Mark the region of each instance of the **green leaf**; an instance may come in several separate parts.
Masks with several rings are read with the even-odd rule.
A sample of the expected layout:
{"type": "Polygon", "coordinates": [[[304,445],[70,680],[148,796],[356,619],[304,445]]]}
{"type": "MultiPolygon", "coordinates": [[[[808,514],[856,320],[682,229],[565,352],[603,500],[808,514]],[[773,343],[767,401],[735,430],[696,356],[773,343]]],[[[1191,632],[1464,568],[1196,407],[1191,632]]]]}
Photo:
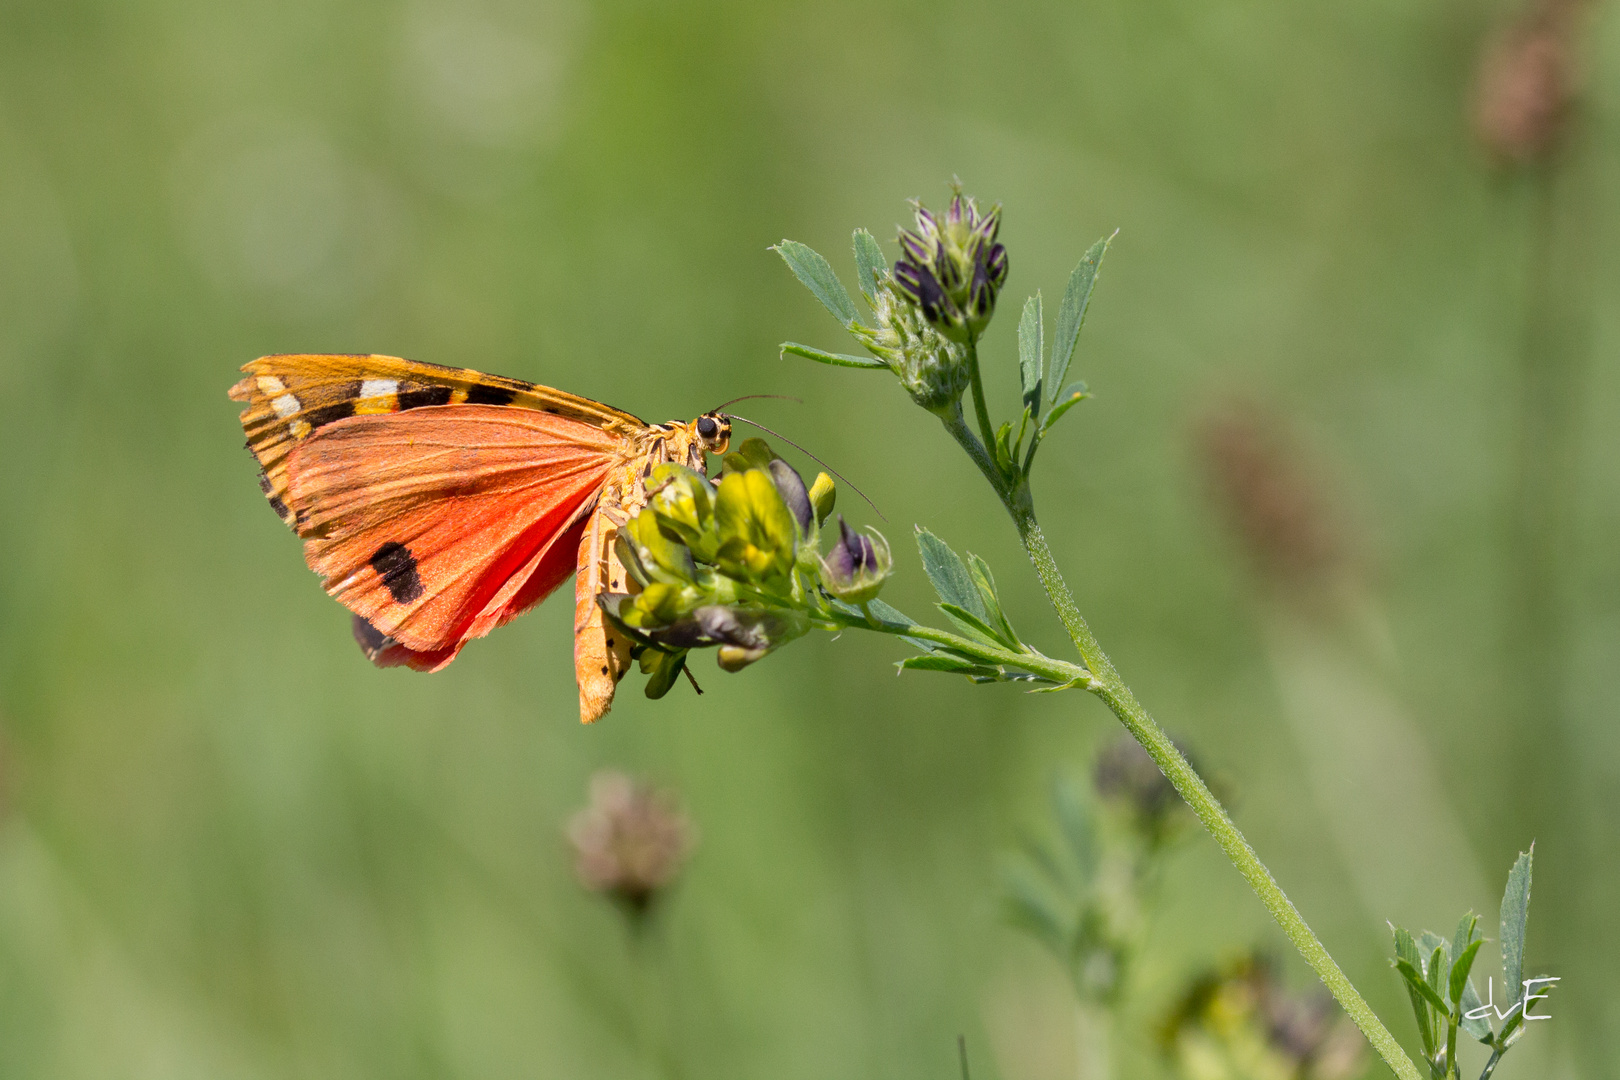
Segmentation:
{"type": "Polygon", "coordinates": [[[1459,958],[1470,943],[1474,940],[1479,917],[1470,911],[1460,920],[1452,942],[1451,955],[1459,958]]]}
{"type": "MultiPolygon", "coordinates": [[[[1446,954],[1447,947],[1442,943],[1434,946],[1426,967],[1427,985],[1433,992],[1434,997],[1442,1002],[1439,1007],[1442,1013],[1449,1015],[1449,1005],[1444,1003],[1443,991],[1447,984],[1447,978],[1449,971],[1449,963],[1446,954]]],[[[1424,937],[1428,938],[1434,936],[1425,930],[1424,937]]]]}
{"type": "Polygon", "coordinates": [[[897,662],[897,667],[904,670],[936,671],[957,673],[972,670],[983,666],[974,662],[941,652],[934,652],[921,656],[909,657],[897,662]]]}
{"type": "Polygon", "coordinates": [[[686,664],[687,649],[672,653],[659,650],[648,649],[642,656],[640,667],[650,674],[644,688],[645,697],[656,700],[664,696],[672,688],[686,664]]]}
{"type": "Polygon", "coordinates": [[[997,431],[993,446],[994,458],[997,466],[1003,475],[1014,475],[1016,470],[1016,460],[1012,442],[1012,427],[1011,422],[1004,422],[997,431]]]}
{"type": "Polygon", "coordinates": [[[1091,247],[1072,273],[1061,302],[1055,328],[1049,374],[1051,387],[1055,388],[1063,385],[1076,345],[1087,310],[1101,262],[1112,239],[1112,235],[1098,241],[1091,247]]]}
{"type": "Polygon", "coordinates": [[[1038,438],[1043,437],[1063,415],[1078,403],[1091,397],[1085,382],[1076,382],[1068,387],[1053,404],[1041,424],[1038,433],[1038,438]]]}
{"type": "Polygon", "coordinates": [[[1089,675],[1084,675],[1066,682],[1034,688],[1026,692],[1033,694],[1038,693],[1052,693],[1072,689],[1088,689],[1092,683],[1089,675]]]}
{"type": "Polygon", "coordinates": [[[1426,1003],[1425,993],[1432,994],[1422,979],[1420,954],[1409,932],[1403,928],[1393,928],[1397,958],[1393,964],[1405,980],[1426,1057],[1432,1057],[1435,1047],[1435,1038],[1430,1010],[1426,1003]]]}
{"type": "Polygon", "coordinates": [[[887,261],[877,241],[866,229],[856,229],[853,235],[854,255],[858,271],[859,288],[870,305],[875,303],[879,284],[889,273],[887,261]]]}
{"type": "Polygon", "coordinates": [[[911,618],[880,599],[875,599],[867,603],[867,609],[874,618],[881,622],[903,626],[914,626],[918,624],[911,618]]]}
{"type": "Polygon", "coordinates": [[[1054,782],[1052,799],[1056,817],[1070,852],[1085,881],[1089,883],[1095,875],[1098,861],[1095,830],[1083,787],[1070,778],[1059,778],[1054,782]]]}
{"type": "Polygon", "coordinates": [[[1044,352],[1043,334],[1044,326],[1041,296],[1038,292],[1026,301],[1018,328],[1021,385],[1025,404],[1033,414],[1038,414],[1041,406],[1042,390],[1042,368],[1044,352]]]}
{"type": "Polygon", "coordinates": [[[932,652],[922,656],[910,657],[896,663],[898,670],[936,671],[964,675],[978,682],[1003,682],[1003,674],[997,668],[979,664],[942,652],[932,652]]]}
{"type": "Polygon", "coordinates": [[[988,621],[998,630],[998,638],[1010,648],[1021,651],[1024,646],[1013,629],[1000,604],[993,576],[990,569],[983,559],[969,552],[968,564],[971,575],[983,601],[988,621]]]}
{"type": "Polygon", "coordinates": [[[784,239],[772,249],[778,252],[796,276],[847,329],[856,322],[857,314],[853,301],[825,258],[804,244],[784,239]]]}
{"type": "Polygon", "coordinates": [[[1500,908],[1500,948],[1505,984],[1515,996],[1522,994],[1523,957],[1528,908],[1530,900],[1534,843],[1529,851],[1520,854],[1511,869],[1500,908]]]}
{"type": "Polygon", "coordinates": [[[1465,981],[1462,998],[1460,1027],[1470,1036],[1483,1043],[1490,1044],[1494,1038],[1494,1032],[1488,1020],[1483,1017],[1468,1019],[1467,1014],[1478,1010],[1484,1006],[1480,999],[1471,978],[1465,981]]]}
{"type": "Polygon", "coordinates": [[[1000,639],[996,630],[980,617],[955,604],[941,602],[937,606],[961,629],[970,636],[982,639],[985,643],[993,645],[1006,645],[1000,639]]]}
{"type": "Polygon", "coordinates": [[[794,342],[785,342],[780,345],[780,356],[795,355],[833,366],[840,366],[856,368],[888,370],[888,365],[876,358],[832,353],[794,342]]]}
{"type": "Polygon", "coordinates": [[[1059,912],[1044,891],[1022,875],[1008,874],[1005,880],[1009,915],[1012,922],[1040,940],[1061,957],[1067,952],[1068,939],[1072,931],[1063,913],[1059,912]]]}
{"type": "Polygon", "coordinates": [[[1483,944],[1483,939],[1479,939],[1466,946],[1453,962],[1449,977],[1449,995],[1452,1002],[1460,1004],[1463,998],[1471,967],[1480,948],[1483,944]]]}
{"type": "Polygon", "coordinates": [[[917,526],[916,531],[919,550],[926,573],[942,601],[963,608],[983,622],[988,618],[976,585],[961,558],[943,541],[923,527],[917,526]]]}
{"type": "MultiPolygon", "coordinates": [[[[1419,970],[1406,960],[1395,960],[1394,965],[1406,981],[1410,990],[1422,998],[1423,1004],[1433,1008],[1443,1015],[1449,1014],[1449,1007],[1436,990],[1432,987],[1419,970]]],[[[1427,1052],[1432,1055],[1432,1046],[1427,1052]]],[[[1430,1041],[1426,1038],[1426,1044],[1430,1041]]]]}

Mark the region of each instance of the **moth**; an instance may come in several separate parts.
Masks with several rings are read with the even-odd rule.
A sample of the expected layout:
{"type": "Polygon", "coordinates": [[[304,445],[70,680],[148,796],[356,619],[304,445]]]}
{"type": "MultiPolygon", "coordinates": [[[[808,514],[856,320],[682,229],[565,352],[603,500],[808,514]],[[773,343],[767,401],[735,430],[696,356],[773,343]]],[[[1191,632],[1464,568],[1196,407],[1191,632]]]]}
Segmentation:
{"type": "Polygon", "coordinates": [[[671,461],[704,471],[706,453],[724,454],[730,445],[731,420],[717,409],[688,422],[650,424],[611,406],[528,382],[385,355],[268,355],[246,364],[229,397],[246,405],[239,418],[260,470],[259,483],[274,512],[304,541],[304,557],[330,594],[353,612],[354,637],[374,664],[434,672],[450,664],[464,646],[536,605],[573,574],[575,581],[574,659],[582,723],[594,722],[610,709],[617,682],[629,667],[632,642],[605,620],[596,598],[605,591],[625,592],[628,577],[613,548],[618,529],[646,503],[645,479],[657,465],[671,461]]]}

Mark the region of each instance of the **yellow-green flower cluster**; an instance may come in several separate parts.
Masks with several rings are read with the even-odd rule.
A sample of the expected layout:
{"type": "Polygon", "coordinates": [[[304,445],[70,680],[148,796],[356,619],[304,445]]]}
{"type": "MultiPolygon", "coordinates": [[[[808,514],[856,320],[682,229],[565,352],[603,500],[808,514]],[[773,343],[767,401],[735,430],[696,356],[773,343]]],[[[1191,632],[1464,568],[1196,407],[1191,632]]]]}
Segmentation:
{"type": "Polygon", "coordinates": [[[642,668],[649,676],[647,695],[658,698],[675,682],[689,649],[716,646],[721,668],[736,671],[823,621],[835,597],[854,596],[857,603],[875,596],[890,568],[887,546],[856,536],[854,559],[846,549],[851,535],[843,525],[839,544],[825,563],[819,552],[820,527],[832,510],[836,492],[831,478],[824,473],[810,486],[760,439],[750,439],[726,459],[718,483],[690,468],[670,463],[659,467],[647,479],[648,504],[620,530],[615,552],[628,573],[628,592],[604,594],[600,601],[606,613],[635,640],[642,668]]]}

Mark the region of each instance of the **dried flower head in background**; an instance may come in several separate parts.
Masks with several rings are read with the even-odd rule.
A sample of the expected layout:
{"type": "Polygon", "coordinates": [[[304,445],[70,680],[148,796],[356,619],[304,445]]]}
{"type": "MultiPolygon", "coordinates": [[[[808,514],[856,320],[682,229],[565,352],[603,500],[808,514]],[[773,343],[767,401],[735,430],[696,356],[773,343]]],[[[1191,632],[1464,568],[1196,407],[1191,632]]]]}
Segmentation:
{"type": "MultiPolygon", "coordinates": [[[[1122,735],[1098,754],[1093,771],[1093,783],[1100,798],[1127,811],[1133,826],[1150,843],[1160,843],[1170,838],[1176,827],[1191,816],[1179,794],[1144,748],[1129,735],[1122,735]]],[[[1176,745],[1185,757],[1189,756],[1185,746],[1176,740],[1176,745]]]]}
{"type": "Polygon", "coordinates": [[[1478,139],[1496,158],[1524,165],[1544,157],[1556,145],[1576,94],[1575,33],[1580,6],[1572,0],[1542,0],[1488,44],[1481,59],[1473,101],[1473,124],[1478,139]]]}
{"type": "Polygon", "coordinates": [[[1303,453],[1278,420],[1253,405],[1234,405],[1208,418],[1201,426],[1198,440],[1212,496],[1260,574],[1272,583],[1292,586],[1319,585],[1342,575],[1351,568],[1344,531],[1309,470],[1302,463],[1303,453]]]}
{"type": "Polygon", "coordinates": [[[576,852],[576,871],[585,888],[616,898],[638,915],[646,911],[662,889],[675,879],[695,843],[695,831],[670,793],[655,790],[621,772],[606,769],[591,777],[588,806],[573,817],[566,832],[576,852]]]}
{"type": "Polygon", "coordinates": [[[1298,996],[1288,994],[1265,959],[1250,954],[1195,979],[1161,1029],[1162,1046],[1179,1074],[1189,1080],[1341,1080],[1361,1073],[1366,1042],[1325,990],[1298,996]]]}

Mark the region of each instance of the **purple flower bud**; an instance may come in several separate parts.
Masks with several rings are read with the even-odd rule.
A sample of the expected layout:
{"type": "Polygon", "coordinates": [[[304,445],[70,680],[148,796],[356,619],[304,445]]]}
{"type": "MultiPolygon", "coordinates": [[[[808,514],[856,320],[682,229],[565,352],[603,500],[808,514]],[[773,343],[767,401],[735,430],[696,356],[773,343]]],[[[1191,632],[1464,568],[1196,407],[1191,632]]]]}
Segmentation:
{"type": "Polygon", "coordinates": [[[908,262],[902,261],[895,264],[894,277],[901,291],[922,310],[924,317],[931,322],[938,322],[949,312],[954,310],[954,306],[938,281],[930,271],[908,262]]]}
{"type": "Polygon", "coordinates": [[[892,561],[886,540],[852,531],[840,514],[839,521],[839,539],[831,551],[822,561],[822,585],[834,596],[852,603],[863,603],[873,599],[892,570],[892,561]]]}
{"type": "Polygon", "coordinates": [[[768,467],[775,485],[784,502],[799,524],[801,533],[808,533],[813,519],[813,513],[807,489],[801,476],[785,461],[779,458],[773,458],[768,467]]]}

